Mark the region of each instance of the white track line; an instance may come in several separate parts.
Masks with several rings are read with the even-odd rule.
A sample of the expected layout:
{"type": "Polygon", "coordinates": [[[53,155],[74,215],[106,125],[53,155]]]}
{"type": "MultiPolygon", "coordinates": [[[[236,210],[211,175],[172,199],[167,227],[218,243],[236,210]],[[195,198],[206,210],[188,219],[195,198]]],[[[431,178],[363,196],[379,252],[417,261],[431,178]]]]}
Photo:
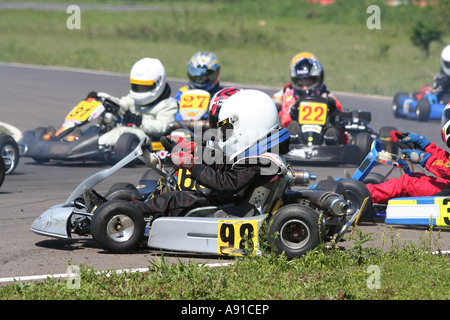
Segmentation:
{"type": "MultiPolygon", "coordinates": [[[[0,283],[3,283],[19,281],[21,282],[28,281],[33,281],[51,279],[62,279],[66,278],[73,277],[73,273],[64,273],[62,274],[56,274],[38,275],[28,276],[10,277],[0,278],[0,283]]],[[[101,274],[106,273],[107,276],[112,273],[118,274],[125,273],[133,273],[140,272],[142,273],[147,272],[151,269],[147,268],[138,268],[134,269],[126,269],[110,271],[101,271],[96,274],[101,274]]],[[[214,267],[222,267],[227,266],[234,263],[229,261],[229,263],[225,263],[203,264],[199,264],[201,265],[213,268],[214,267]]]]}

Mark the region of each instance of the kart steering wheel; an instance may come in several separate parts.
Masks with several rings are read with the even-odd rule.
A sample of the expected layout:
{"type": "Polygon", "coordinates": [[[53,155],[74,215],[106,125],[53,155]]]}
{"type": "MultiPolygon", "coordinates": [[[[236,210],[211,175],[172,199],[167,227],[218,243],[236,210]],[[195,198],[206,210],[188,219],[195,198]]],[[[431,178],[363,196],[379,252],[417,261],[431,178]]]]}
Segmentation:
{"type": "Polygon", "coordinates": [[[176,145],[177,144],[169,140],[166,136],[162,136],[160,139],[160,141],[164,148],[170,153],[171,153],[173,149],[176,145]]]}
{"type": "Polygon", "coordinates": [[[390,136],[393,142],[401,149],[415,149],[415,147],[414,143],[410,142],[405,143],[401,141],[403,139],[407,137],[408,135],[394,130],[390,132],[390,136]]]}

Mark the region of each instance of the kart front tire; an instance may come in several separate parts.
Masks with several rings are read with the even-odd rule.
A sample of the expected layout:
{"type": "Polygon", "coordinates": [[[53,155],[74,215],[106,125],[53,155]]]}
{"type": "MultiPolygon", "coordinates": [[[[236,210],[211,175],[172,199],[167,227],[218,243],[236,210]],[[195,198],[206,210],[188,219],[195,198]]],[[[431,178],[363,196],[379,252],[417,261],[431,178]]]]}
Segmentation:
{"type": "Polygon", "coordinates": [[[4,161],[0,161],[0,186],[2,185],[5,177],[5,166],[3,162],[4,161]]]}
{"type": "Polygon", "coordinates": [[[357,211],[361,206],[366,198],[368,198],[368,202],[365,206],[363,211],[360,216],[360,218],[367,217],[369,213],[372,209],[372,197],[370,192],[364,183],[357,180],[349,179],[343,179],[339,181],[344,185],[344,197],[348,204],[349,208],[347,212],[347,216],[350,217],[357,212],[357,211]]]}
{"type": "Polygon", "coordinates": [[[110,189],[104,196],[107,200],[123,200],[128,201],[141,200],[141,201],[145,200],[145,197],[139,193],[139,192],[133,184],[123,182],[125,183],[115,183],[110,189]]]}
{"type": "MultiPolygon", "coordinates": [[[[123,133],[118,140],[115,148],[114,159],[116,163],[118,162],[130,153],[139,143],[140,142],[138,137],[134,134],[130,133],[123,133]]],[[[128,165],[131,166],[135,163],[133,162],[128,165]]]]}
{"type": "Polygon", "coordinates": [[[429,118],[431,108],[429,100],[427,98],[423,97],[424,98],[419,99],[417,103],[416,112],[416,117],[418,121],[427,121],[429,118]]]}
{"type": "Polygon", "coordinates": [[[92,218],[91,225],[91,234],[95,242],[103,249],[111,253],[126,253],[135,250],[143,238],[145,230],[145,221],[143,215],[137,210],[133,206],[130,202],[118,200],[116,201],[112,200],[104,203],[98,208],[92,218]]]}
{"type": "Polygon", "coordinates": [[[399,110],[404,106],[400,103],[400,99],[409,97],[409,94],[406,92],[399,92],[395,94],[393,100],[393,113],[395,118],[401,117],[399,110]]]}
{"type": "Polygon", "coordinates": [[[311,208],[303,205],[296,204],[292,204],[281,208],[272,216],[269,222],[269,244],[276,254],[280,254],[284,253],[288,258],[300,257],[316,247],[325,239],[325,228],[323,222],[320,221],[319,214],[311,208]]]}
{"type": "Polygon", "coordinates": [[[364,160],[368,153],[370,152],[373,139],[370,133],[368,132],[357,132],[354,136],[354,144],[359,147],[360,151],[360,155],[358,163],[359,163],[363,160],[364,160]]]}
{"type": "Polygon", "coordinates": [[[19,148],[17,143],[14,138],[8,135],[2,135],[0,138],[0,155],[2,156],[5,166],[6,174],[11,174],[17,167],[19,163],[19,148]]]}

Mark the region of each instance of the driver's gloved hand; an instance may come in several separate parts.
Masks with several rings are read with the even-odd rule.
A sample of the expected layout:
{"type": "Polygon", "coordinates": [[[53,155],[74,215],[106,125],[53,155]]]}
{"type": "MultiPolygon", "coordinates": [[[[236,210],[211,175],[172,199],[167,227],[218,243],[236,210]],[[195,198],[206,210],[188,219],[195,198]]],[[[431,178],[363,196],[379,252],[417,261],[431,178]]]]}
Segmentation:
{"type": "Polygon", "coordinates": [[[87,99],[91,98],[96,99],[98,98],[98,96],[97,92],[93,91],[89,92],[86,98],[87,99]]]}
{"type": "Polygon", "coordinates": [[[166,137],[168,141],[177,146],[178,148],[173,151],[174,152],[185,152],[193,154],[196,149],[197,145],[197,143],[191,142],[190,139],[186,139],[182,137],[178,136],[168,135],[166,137]]]}
{"type": "Polygon", "coordinates": [[[417,150],[407,149],[402,149],[401,151],[403,156],[407,159],[411,161],[412,163],[419,164],[423,167],[425,167],[426,162],[431,155],[431,154],[417,150]]]}
{"type": "Polygon", "coordinates": [[[142,123],[142,115],[137,115],[132,113],[128,110],[127,110],[124,115],[123,118],[124,123],[128,126],[135,125],[139,127],[142,123]]]}
{"type": "Polygon", "coordinates": [[[198,159],[198,157],[195,157],[188,153],[184,152],[174,152],[176,153],[171,153],[171,159],[176,169],[184,168],[185,169],[191,170],[195,163],[198,159]]]}
{"type": "Polygon", "coordinates": [[[406,145],[407,143],[411,142],[416,146],[422,150],[426,150],[425,149],[431,142],[425,137],[415,133],[411,132],[402,132],[403,135],[405,135],[407,136],[399,141],[406,145]]]}

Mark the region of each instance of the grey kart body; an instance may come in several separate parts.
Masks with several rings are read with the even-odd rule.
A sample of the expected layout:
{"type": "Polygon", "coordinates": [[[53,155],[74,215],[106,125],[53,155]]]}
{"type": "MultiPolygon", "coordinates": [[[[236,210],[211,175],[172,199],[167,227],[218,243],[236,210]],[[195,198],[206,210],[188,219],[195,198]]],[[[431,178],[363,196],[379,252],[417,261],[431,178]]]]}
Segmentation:
{"type": "MultiPolygon", "coordinates": [[[[322,217],[323,225],[332,230],[327,240],[339,239],[349,226],[348,222],[350,218],[354,219],[362,209],[350,211],[347,199],[332,191],[324,189],[310,190],[292,190],[292,186],[309,184],[315,177],[305,170],[299,173],[286,166],[284,160],[280,164],[280,171],[276,179],[265,185],[255,189],[240,203],[218,206],[199,207],[191,210],[184,217],[161,217],[154,220],[142,217],[146,224],[145,230],[142,236],[148,247],[166,250],[215,254],[243,254],[242,247],[234,245],[223,245],[224,240],[222,228],[234,229],[237,233],[248,227],[248,234],[256,235],[266,219],[275,218],[280,213],[277,223],[283,227],[289,225],[297,227],[293,232],[287,229],[286,238],[280,236],[282,244],[286,250],[293,250],[287,255],[294,258],[303,248],[303,239],[300,239],[301,230],[317,238],[323,233],[313,230],[319,225],[318,220],[322,217]],[[310,216],[312,223],[308,225],[303,219],[305,215],[310,216]],[[303,204],[304,200],[308,202],[310,206],[303,204]]],[[[65,202],[51,207],[39,216],[32,224],[31,231],[40,235],[64,239],[72,238],[72,234],[89,235],[96,219],[101,214],[95,211],[100,204],[95,202],[96,197],[90,197],[95,186],[129,163],[139,158],[142,162],[157,173],[173,191],[176,186],[172,173],[168,173],[159,167],[157,156],[146,148],[145,137],[134,150],[120,161],[110,168],[105,169],[91,176],[78,185],[65,202]]],[[[259,253],[259,241],[257,235],[253,247],[255,253],[259,253]]],[[[314,247],[322,240],[316,239],[314,247]]],[[[108,203],[118,203],[117,200],[108,203]]],[[[278,234],[277,229],[272,234],[278,234]]],[[[108,240],[114,241],[111,236],[108,240]]]]}
{"type": "MultiPolygon", "coordinates": [[[[162,217],[154,221],[147,243],[149,247],[158,248],[166,250],[186,251],[190,251],[213,254],[217,252],[217,237],[218,223],[225,217],[201,217],[203,210],[194,210],[185,217],[162,217]]],[[[51,207],[39,216],[33,223],[30,230],[40,235],[64,239],[68,239],[72,237],[70,230],[70,222],[78,216],[92,216],[92,214],[85,210],[77,208],[73,204],[78,197],[82,196],[84,191],[91,189],[123,167],[137,158],[139,158],[148,166],[162,174],[161,170],[152,164],[150,158],[148,150],[143,150],[142,146],[146,144],[144,138],[133,152],[112,167],[101,171],[91,176],[78,185],[65,202],[51,207]]],[[[257,216],[247,217],[227,218],[229,222],[237,221],[241,222],[257,220],[259,228],[266,215],[260,214],[255,215],[257,216]]],[[[212,207],[200,209],[215,210],[218,208],[212,207]]]]}

